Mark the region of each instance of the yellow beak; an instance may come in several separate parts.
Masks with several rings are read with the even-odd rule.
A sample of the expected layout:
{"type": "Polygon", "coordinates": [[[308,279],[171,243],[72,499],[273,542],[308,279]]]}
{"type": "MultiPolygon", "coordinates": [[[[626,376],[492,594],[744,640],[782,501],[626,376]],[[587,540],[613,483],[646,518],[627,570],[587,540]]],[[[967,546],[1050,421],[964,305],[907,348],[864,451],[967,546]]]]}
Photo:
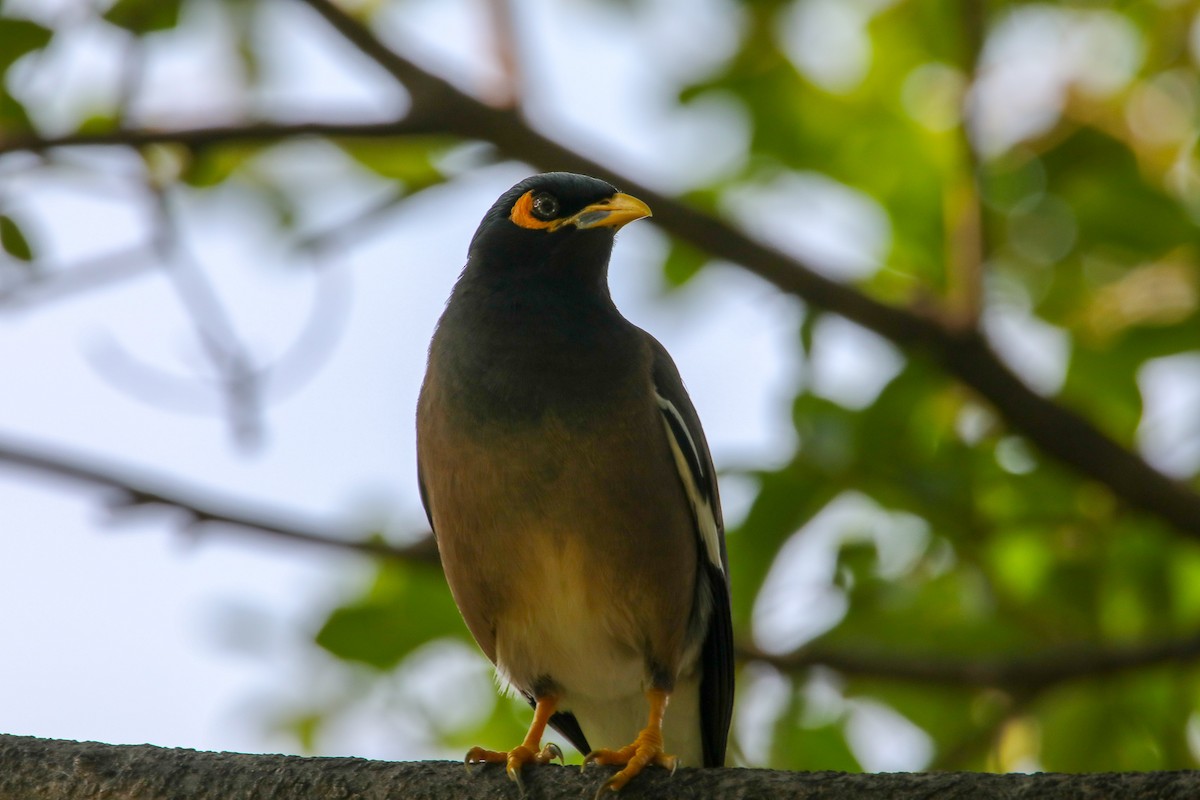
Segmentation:
{"type": "Polygon", "coordinates": [[[573,224],[579,229],[602,227],[619,228],[630,222],[643,218],[652,216],[651,210],[643,201],[624,193],[618,193],[609,198],[587,206],[571,217],[565,220],[561,224],[573,224]]]}

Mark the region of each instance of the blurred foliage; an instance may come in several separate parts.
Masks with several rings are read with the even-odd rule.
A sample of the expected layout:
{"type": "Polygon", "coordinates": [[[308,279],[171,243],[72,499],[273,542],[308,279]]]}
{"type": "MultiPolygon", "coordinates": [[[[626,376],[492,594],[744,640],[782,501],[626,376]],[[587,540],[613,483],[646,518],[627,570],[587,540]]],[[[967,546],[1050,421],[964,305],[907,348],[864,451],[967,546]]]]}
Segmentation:
{"type": "Polygon", "coordinates": [[[160,2],[148,3],[141,0],[118,0],[104,13],[104,19],[135,34],[141,34],[172,29],[178,25],[181,0],[161,0],[160,2]]]}
{"type": "Polygon", "coordinates": [[[33,258],[33,252],[22,230],[12,218],[6,215],[0,215],[0,248],[14,259],[24,262],[31,262],[33,258]]]}
{"type": "Polygon", "coordinates": [[[459,622],[457,609],[439,570],[423,565],[388,564],[379,570],[373,585],[359,598],[333,612],[317,634],[316,643],[341,659],[363,663],[381,670],[393,669],[408,655],[427,642],[451,631],[470,641],[459,622]]]}
{"type": "MultiPolygon", "coordinates": [[[[729,530],[735,625],[741,641],[775,653],[797,646],[863,655],[870,669],[746,667],[735,729],[756,731],[739,749],[743,763],[789,769],[937,768],[1083,770],[1191,768],[1200,764],[1200,662],[1197,652],[1100,674],[1083,666],[1066,679],[981,686],[891,675],[893,658],[944,667],[1150,647],[1200,635],[1200,544],[1114,501],[1107,490],[1049,461],[934,365],[911,357],[879,391],[848,402],[811,377],[801,384],[793,404],[797,449],[779,468],[737,470],[755,489],[754,501],[729,530]],[[808,552],[828,622],[817,632],[769,611],[803,588],[787,552],[808,552]],[[883,705],[908,722],[880,724],[876,739],[908,743],[892,761],[875,756],[851,735],[855,716],[883,705]]],[[[673,97],[683,107],[711,96],[734,101],[749,125],[748,147],[738,166],[687,195],[700,209],[718,209],[726,193],[796,174],[820,174],[880,206],[891,225],[884,262],[857,282],[862,291],[889,302],[977,320],[997,339],[1033,329],[1065,344],[1048,390],[1129,448],[1144,447],[1162,420],[1148,416],[1145,370],[1159,359],[1200,350],[1200,211],[1198,3],[1188,1],[1023,3],[1004,0],[795,0],[722,4],[738,44],[724,62],[681,80],[673,97]]],[[[355,677],[344,701],[352,704],[364,670],[379,683],[402,671],[434,641],[469,639],[438,572],[422,566],[388,564],[355,596],[330,612],[314,641],[355,677]]],[[[424,137],[334,143],[348,163],[409,194],[454,179],[462,142],[424,137]]],[[[277,146],[238,142],[181,153],[172,180],[208,192],[236,183],[279,204],[281,223],[301,227],[285,182],[263,164],[277,146]]],[[[517,742],[526,717],[515,700],[429,735],[441,747],[517,742]]],[[[131,37],[163,34],[186,20],[196,3],[117,0],[102,17],[131,37]]],[[[5,16],[0,19],[0,67],[7,72],[52,43],[49,27],[5,16]]],[[[252,85],[259,68],[247,1],[229,2],[231,48],[244,60],[242,78],[252,85]]],[[[708,255],[682,242],[671,242],[662,265],[668,284],[682,287],[706,266],[708,255]]],[[[317,703],[292,715],[297,740],[312,747],[344,708],[317,703]]],[[[1165,457],[1177,478],[1197,487],[1197,424],[1165,457]]],[[[810,363],[832,357],[813,307],[796,333],[796,347],[810,363]]],[[[15,217],[0,212],[0,241],[7,261],[29,262],[35,254],[15,217]]],[[[0,87],[0,127],[11,134],[31,126],[11,80],[0,87]]],[[[78,128],[123,118],[117,105],[81,116],[78,128]]],[[[636,19],[649,2],[613,0],[607,4],[636,19]]]]}

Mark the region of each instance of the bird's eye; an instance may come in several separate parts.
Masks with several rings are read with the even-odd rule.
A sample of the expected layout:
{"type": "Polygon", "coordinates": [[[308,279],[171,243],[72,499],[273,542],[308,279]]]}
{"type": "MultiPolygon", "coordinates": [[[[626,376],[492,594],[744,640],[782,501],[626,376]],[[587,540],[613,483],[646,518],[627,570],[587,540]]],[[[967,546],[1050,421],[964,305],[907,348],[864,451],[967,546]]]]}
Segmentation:
{"type": "Polygon", "coordinates": [[[549,193],[539,193],[533,198],[532,205],[532,212],[533,216],[541,220],[546,221],[552,220],[558,217],[560,208],[558,199],[549,193]]]}

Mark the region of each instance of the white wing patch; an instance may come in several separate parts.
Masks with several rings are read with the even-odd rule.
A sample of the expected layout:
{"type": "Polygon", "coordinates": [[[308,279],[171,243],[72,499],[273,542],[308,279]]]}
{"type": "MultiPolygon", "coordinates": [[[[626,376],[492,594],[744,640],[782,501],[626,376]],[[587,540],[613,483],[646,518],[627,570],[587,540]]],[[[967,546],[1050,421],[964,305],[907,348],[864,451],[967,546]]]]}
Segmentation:
{"type": "Polygon", "coordinates": [[[712,499],[702,488],[698,481],[704,480],[705,462],[685,421],[675,405],[656,391],[655,397],[662,415],[663,423],[679,474],[692,507],[699,531],[709,562],[723,573],[724,569],[720,552],[720,541],[717,523],[712,506],[712,499]]]}

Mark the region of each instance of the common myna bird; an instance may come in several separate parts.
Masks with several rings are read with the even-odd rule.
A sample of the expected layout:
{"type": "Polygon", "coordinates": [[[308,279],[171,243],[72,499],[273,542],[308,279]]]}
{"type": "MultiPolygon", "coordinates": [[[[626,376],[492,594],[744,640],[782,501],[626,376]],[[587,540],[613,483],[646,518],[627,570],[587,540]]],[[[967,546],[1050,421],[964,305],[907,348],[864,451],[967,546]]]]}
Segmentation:
{"type": "Polygon", "coordinates": [[[610,297],[606,274],[617,229],[652,212],[644,203],[601,180],[564,172],[529,177],[502,195],[484,217],[470,244],[468,259],[433,336],[417,413],[419,485],[451,590],[470,632],[503,678],[534,705],[534,718],[524,742],[508,752],[472,748],[466,763],[502,763],[519,784],[522,766],[562,756],[555,744],[540,745],[547,723],[585,754],[585,763],[623,766],[599,789],[617,791],[649,764],[722,766],[734,694],[727,560],[716,478],[705,436],[674,363],[660,342],[622,317],[610,297]]]}

